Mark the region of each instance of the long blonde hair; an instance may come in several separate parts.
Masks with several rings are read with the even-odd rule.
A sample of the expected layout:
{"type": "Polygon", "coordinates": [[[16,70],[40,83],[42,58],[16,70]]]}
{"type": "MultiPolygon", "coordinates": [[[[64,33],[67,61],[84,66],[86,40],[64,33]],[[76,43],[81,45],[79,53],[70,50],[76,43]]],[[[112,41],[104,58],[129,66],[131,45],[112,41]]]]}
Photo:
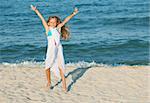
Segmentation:
{"type": "MultiPolygon", "coordinates": [[[[69,28],[64,25],[64,26],[61,27],[61,37],[66,40],[70,38],[70,35],[69,28]]],[[[50,16],[48,19],[47,24],[49,22],[51,18],[56,18],[57,22],[57,25],[56,26],[60,24],[61,23],[61,19],[57,16],[50,16]]]]}

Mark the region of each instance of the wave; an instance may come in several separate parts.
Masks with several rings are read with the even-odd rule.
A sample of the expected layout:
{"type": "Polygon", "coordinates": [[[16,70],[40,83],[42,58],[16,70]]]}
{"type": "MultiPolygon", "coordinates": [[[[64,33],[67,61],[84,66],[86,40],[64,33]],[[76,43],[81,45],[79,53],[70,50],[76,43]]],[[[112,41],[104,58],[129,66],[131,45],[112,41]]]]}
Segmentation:
{"type": "MultiPolygon", "coordinates": [[[[1,66],[12,67],[34,67],[32,68],[39,67],[44,68],[44,62],[29,61],[22,61],[24,62],[16,63],[10,63],[6,62],[0,63],[0,68],[1,66]]],[[[80,61],[76,63],[71,62],[67,63],[66,62],[66,66],[70,66],[81,67],[99,67],[104,66],[102,67],[107,66],[109,65],[101,64],[97,63],[93,61],[94,62],[90,62],[80,61]]]]}
{"type": "Polygon", "coordinates": [[[103,18],[99,18],[99,21],[96,23],[99,24],[100,23],[104,25],[117,24],[115,25],[119,24],[119,25],[123,24],[134,25],[149,26],[150,24],[149,23],[150,17],[149,16],[146,16],[142,17],[113,17],[109,18],[107,17],[103,18]]]}
{"type": "Polygon", "coordinates": [[[74,20],[73,24],[78,26],[78,29],[86,30],[88,29],[92,29],[92,26],[89,26],[90,25],[96,25],[93,27],[98,26],[99,27],[100,25],[105,26],[112,26],[123,25],[124,27],[129,26],[133,27],[134,25],[135,27],[140,26],[148,27],[150,26],[149,19],[150,21],[150,16],[147,16],[147,13],[146,16],[123,16],[119,17],[111,16],[103,17],[99,16],[95,18],[90,17],[79,20],[75,19],[77,20],[74,20]],[[87,26],[89,27],[87,28],[86,28],[87,26]],[[82,26],[83,24],[83,28],[82,26]]]}
{"type": "MultiPolygon", "coordinates": [[[[77,61],[80,60],[87,60],[91,62],[93,60],[99,63],[103,62],[111,64],[117,63],[118,64],[121,62],[125,64],[134,64],[147,64],[148,59],[148,55],[149,43],[150,42],[138,39],[133,39],[135,40],[126,40],[106,41],[85,42],[71,43],[67,44],[63,44],[64,53],[67,60],[67,62],[71,60],[71,62],[77,61]],[[130,55],[130,59],[128,56],[126,55],[130,55]],[[125,58],[123,59],[119,58],[121,57],[125,58]],[[133,62],[136,61],[138,62],[133,62]]],[[[18,61],[30,60],[43,61],[45,57],[46,49],[46,45],[40,46],[35,45],[31,44],[25,44],[23,45],[16,45],[3,47],[1,50],[1,57],[0,62],[12,62],[16,63],[18,61]],[[23,50],[22,48],[23,46],[23,50]]]]}
{"type": "Polygon", "coordinates": [[[81,42],[76,43],[64,44],[63,45],[66,49],[77,48],[82,48],[82,50],[85,46],[85,49],[91,50],[95,50],[98,46],[100,49],[107,48],[115,49],[118,48],[124,48],[133,47],[137,48],[135,47],[142,48],[148,48],[149,44],[149,42],[144,40],[137,39],[129,40],[122,39],[120,40],[115,40],[106,42],[108,41],[101,41],[89,42],[89,41],[85,43],[81,42]]]}
{"type": "Polygon", "coordinates": [[[103,3],[104,4],[96,2],[95,3],[91,3],[81,4],[77,4],[76,7],[90,7],[97,6],[95,7],[102,6],[111,6],[111,2],[103,3]]]}
{"type": "MultiPolygon", "coordinates": [[[[15,68],[19,67],[34,68],[39,67],[40,68],[44,68],[44,64],[46,63],[43,62],[29,61],[22,61],[24,62],[16,63],[10,63],[6,62],[0,63],[0,68],[5,67],[11,67],[9,68],[15,67],[15,68]]],[[[81,61],[77,61],[79,62],[72,62],[66,63],[66,66],[70,66],[82,68],[93,67],[107,67],[122,66],[127,66],[129,65],[121,64],[115,65],[111,65],[100,63],[96,63],[95,61],[91,62],[81,61]]],[[[139,66],[146,66],[144,65],[136,65],[139,66]]],[[[134,66],[136,66],[135,64],[134,66]]]]}
{"type": "MultiPolygon", "coordinates": [[[[136,50],[137,48],[145,48],[146,49],[147,48],[148,49],[149,48],[149,44],[148,41],[140,40],[139,39],[129,40],[123,43],[118,43],[118,45],[116,44],[112,44],[110,48],[112,49],[122,48],[122,49],[128,48],[129,49],[129,48],[132,48],[136,50]],[[136,48],[136,49],[135,48],[136,48]]],[[[105,47],[104,47],[105,48],[105,47]]],[[[107,48],[107,47],[106,48],[107,48]]]]}
{"type": "Polygon", "coordinates": [[[5,46],[1,48],[1,52],[9,52],[18,51],[23,50],[21,49],[28,50],[28,49],[31,50],[29,49],[33,50],[37,49],[40,50],[38,49],[42,50],[46,48],[46,47],[32,44],[21,44],[23,45],[19,44],[15,44],[13,45],[5,46]]]}
{"type": "Polygon", "coordinates": [[[128,7],[135,7],[133,6],[138,7],[145,6],[149,6],[149,2],[148,1],[146,2],[147,1],[143,2],[145,1],[141,2],[130,2],[127,0],[126,2],[126,0],[123,2],[108,1],[103,0],[105,1],[97,2],[93,1],[93,3],[91,0],[91,3],[87,3],[87,1],[85,4],[85,2],[81,4],[76,4],[77,7],[88,7],[99,6],[103,7],[101,6],[112,6],[117,7],[115,6],[120,7],[125,7],[123,6],[128,7]]]}

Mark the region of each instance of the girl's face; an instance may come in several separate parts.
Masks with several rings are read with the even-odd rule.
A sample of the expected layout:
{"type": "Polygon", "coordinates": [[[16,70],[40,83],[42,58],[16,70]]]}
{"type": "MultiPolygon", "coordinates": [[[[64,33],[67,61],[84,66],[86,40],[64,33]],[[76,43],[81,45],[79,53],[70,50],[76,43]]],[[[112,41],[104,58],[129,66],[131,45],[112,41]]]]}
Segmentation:
{"type": "Polygon", "coordinates": [[[54,28],[57,26],[57,19],[55,18],[51,18],[48,23],[48,26],[54,28]]]}

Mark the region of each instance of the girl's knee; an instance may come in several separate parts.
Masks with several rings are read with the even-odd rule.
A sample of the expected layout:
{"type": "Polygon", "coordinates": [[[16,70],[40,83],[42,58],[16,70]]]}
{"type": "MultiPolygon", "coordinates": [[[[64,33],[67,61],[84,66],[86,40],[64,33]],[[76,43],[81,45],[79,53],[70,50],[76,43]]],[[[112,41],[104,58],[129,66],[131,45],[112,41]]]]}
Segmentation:
{"type": "Polygon", "coordinates": [[[50,71],[50,68],[45,68],[45,71],[50,71]]]}
{"type": "Polygon", "coordinates": [[[60,74],[64,75],[64,70],[63,70],[59,68],[60,74]]]}

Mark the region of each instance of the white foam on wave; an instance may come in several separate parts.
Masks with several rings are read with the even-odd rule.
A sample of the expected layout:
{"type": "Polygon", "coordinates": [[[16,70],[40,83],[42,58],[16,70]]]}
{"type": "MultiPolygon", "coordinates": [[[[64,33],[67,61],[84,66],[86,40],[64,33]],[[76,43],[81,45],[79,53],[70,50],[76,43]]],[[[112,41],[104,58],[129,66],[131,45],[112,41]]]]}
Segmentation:
{"type": "Polygon", "coordinates": [[[72,66],[85,68],[88,67],[105,67],[109,65],[103,64],[101,62],[101,64],[94,62],[96,61],[90,62],[80,61],[76,63],[71,63],[71,62],[66,64],[66,66],[72,66]]]}
{"type": "Polygon", "coordinates": [[[22,61],[24,62],[16,63],[10,63],[4,62],[0,64],[1,66],[14,67],[43,67],[44,66],[44,62],[28,61],[22,61]]]}
{"type": "MultiPolygon", "coordinates": [[[[11,67],[32,67],[30,68],[34,67],[32,68],[37,67],[44,68],[44,64],[46,63],[42,62],[30,61],[22,61],[24,62],[16,63],[10,63],[4,62],[0,64],[0,66],[11,67]]],[[[101,63],[101,64],[94,62],[96,61],[90,62],[80,61],[78,62],[74,63],[76,62],[72,62],[66,63],[66,66],[83,67],[81,68],[92,67],[104,67],[109,66],[101,63]]]]}

